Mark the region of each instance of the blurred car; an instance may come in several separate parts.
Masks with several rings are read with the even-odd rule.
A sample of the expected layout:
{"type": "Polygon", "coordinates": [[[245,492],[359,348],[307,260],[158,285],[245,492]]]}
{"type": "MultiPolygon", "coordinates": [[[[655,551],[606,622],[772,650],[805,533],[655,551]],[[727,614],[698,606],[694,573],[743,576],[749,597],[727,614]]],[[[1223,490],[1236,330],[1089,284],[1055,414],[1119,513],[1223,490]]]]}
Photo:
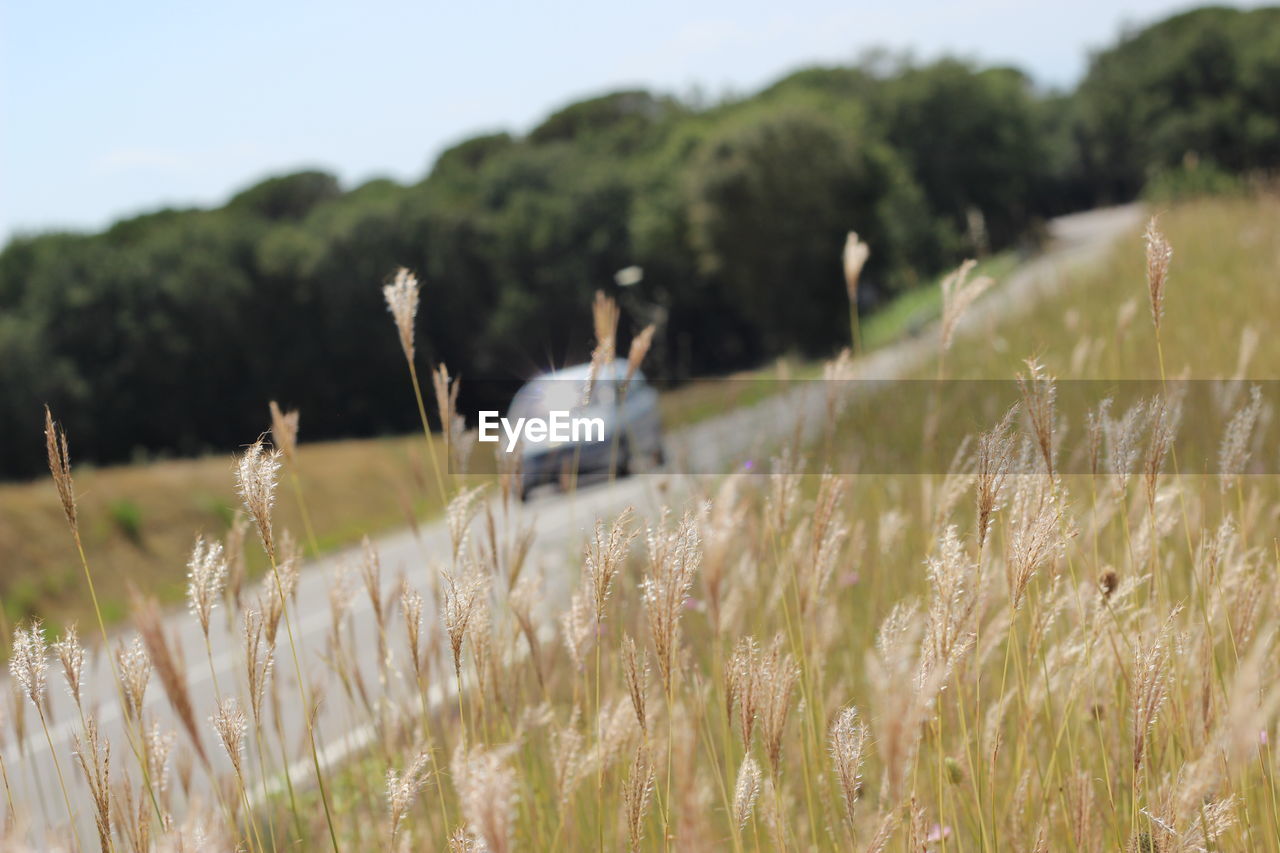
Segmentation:
{"type": "Polygon", "coordinates": [[[637,462],[659,467],[665,462],[657,391],[647,382],[642,371],[637,370],[627,379],[627,360],[618,359],[601,368],[593,384],[589,404],[582,405],[590,369],[590,364],[582,364],[557,370],[532,379],[515,394],[507,418],[549,418],[553,412],[571,412],[574,418],[600,419],[603,423],[603,434],[589,430],[578,431],[577,439],[562,441],[522,442],[516,452],[521,454],[521,499],[526,500],[532,491],[542,485],[559,485],[575,475],[612,474],[624,477],[636,469],[637,462]]]}

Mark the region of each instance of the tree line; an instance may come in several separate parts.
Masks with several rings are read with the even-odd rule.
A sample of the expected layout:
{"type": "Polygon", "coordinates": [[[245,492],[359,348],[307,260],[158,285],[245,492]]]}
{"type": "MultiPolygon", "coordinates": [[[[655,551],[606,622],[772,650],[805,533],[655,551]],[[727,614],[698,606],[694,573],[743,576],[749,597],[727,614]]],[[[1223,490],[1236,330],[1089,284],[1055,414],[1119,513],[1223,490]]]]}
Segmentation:
{"type": "Polygon", "coordinates": [[[104,463],[157,452],[188,454],[240,445],[263,427],[270,398],[301,408],[306,438],[371,435],[413,429],[417,412],[404,393],[404,365],[378,287],[401,264],[424,281],[418,332],[424,364],[444,359],[463,380],[464,408],[506,401],[468,399],[466,378],[517,379],[589,353],[591,293],[603,287],[623,304],[623,337],[652,321],[660,323],[649,371],[674,379],[748,365],[779,353],[826,354],[849,336],[839,255],[846,231],[855,229],[873,249],[859,288],[863,311],[968,256],[1034,241],[1043,220],[1058,213],[1127,200],[1153,188],[1217,187],[1280,162],[1280,9],[1234,10],[1207,7],[1134,31],[1093,58],[1074,92],[1044,92],[1019,70],[950,59],[923,64],[878,55],[853,66],[802,69],[751,95],[706,105],[646,90],[616,92],[568,105],[523,136],[501,133],[472,138],[443,152],[418,184],[376,180],[345,190],[332,175],[313,170],[264,180],[215,209],[164,210],[118,222],[99,234],[50,233],[13,238],[0,258],[0,477],[29,476],[42,466],[41,406],[50,403],[75,437],[78,457],[104,463]],[[644,280],[624,289],[613,284],[618,269],[641,267],[644,280]]]}

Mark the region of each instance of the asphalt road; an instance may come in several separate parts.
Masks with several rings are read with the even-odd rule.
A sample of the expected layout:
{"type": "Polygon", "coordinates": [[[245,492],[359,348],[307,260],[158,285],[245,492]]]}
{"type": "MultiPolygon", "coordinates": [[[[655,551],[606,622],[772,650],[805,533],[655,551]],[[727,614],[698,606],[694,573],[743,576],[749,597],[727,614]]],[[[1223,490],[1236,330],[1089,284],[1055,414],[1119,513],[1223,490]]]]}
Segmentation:
{"type": "MultiPolygon", "coordinates": [[[[545,575],[545,616],[566,602],[576,578],[582,539],[598,517],[609,518],[630,504],[644,517],[696,486],[703,476],[660,471],[616,482],[585,486],[573,495],[543,495],[505,515],[497,511],[505,536],[516,525],[530,525],[537,533],[529,560],[545,575]]],[[[359,551],[348,551],[310,561],[301,572],[293,614],[299,654],[313,684],[323,683],[324,698],[316,722],[322,761],[332,765],[365,748],[376,733],[353,708],[336,679],[324,676],[331,635],[330,591],[340,566],[358,567],[359,551]]],[[[1130,205],[1063,217],[1051,223],[1052,242],[1045,252],[1025,264],[976,303],[962,321],[957,335],[973,334],[1015,316],[1037,292],[1061,285],[1069,271],[1096,259],[1141,221],[1141,209],[1130,205]]],[[[824,403],[815,382],[805,387],[697,424],[667,438],[672,468],[704,472],[727,471],[795,430],[798,420],[810,431],[821,428],[824,403]]],[[[186,677],[204,745],[219,772],[231,770],[207,720],[215,706],[215,678],[224,695],[233,689],[247,697],[240,629],[229,630],[221,608],[214,613],[211,668],[196,619],[183,611],[170,612],[165,621],[184,658],[186,677]]],[[[66,812],[46,737],[31,707],[27,707],[24,737],[15,738],[11,705],[1,754],[30,840],[43,848],[68,835],[66,812]]],[[[378,538],[385,597],[393,594],[403,573],[428,600],[423,621],[437,619],[430,602],[431,578],[450,553],[448,530],[442,521],[422,527],[419,536],[407,530],[378,538]]],[[[72,752],[80,721],[53,660],[49,673],[51,738],[54,752],[71,789],[79,839],[87,850],[97,848],[89,794],[72,752]]],[[[113,776],[128,766],[137,777],[111,672],[101,658],[89,665],[83,692],[103,734],[111,740],[113,776]]],[[[305,722],[297,694],[284,626],[280,628],[275,668],[293,777],[301,785],[315,777],[305,744],[305,722]]],[[[857,378],[888,379],[906,374],[934,358],[936,335],[924,334],[867,355],[856,364],[857,378]]],[[[347,648],[376,693],[379,653],[371,602],[354,576],[347,599],[354,629],[346,636],[347,648]]],[[[155,675],[146,695],[145,714],[176,734],[174,757],[192,749],[155,675]]],[[[208,779],[196,763],[193,790],[208,801],[208,779]]],[[[450,701],[452,678],[432,687],[435,700],[450,701]]],[[[390,685],[392,695],[405,695],[404,685],[390,685]]],[[[122,630],[114,640],[129,641],[132,632],[122,630]]]]}

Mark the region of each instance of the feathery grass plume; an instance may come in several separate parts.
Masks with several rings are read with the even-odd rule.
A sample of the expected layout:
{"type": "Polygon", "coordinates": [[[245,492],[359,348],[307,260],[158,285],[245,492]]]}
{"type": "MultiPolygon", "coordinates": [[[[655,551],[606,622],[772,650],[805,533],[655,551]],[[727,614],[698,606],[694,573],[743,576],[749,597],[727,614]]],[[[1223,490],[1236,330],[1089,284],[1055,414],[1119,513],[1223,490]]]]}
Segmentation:
{"type": "Polygon", "coordinates": [[[582,671],[585,665],[586,656],[596,632],[596,624],[592,619],[589,595],[586,590],[580,588],[572,594],[568,608],[561,614],[560,621],[564,642],[573,664],[575,671],[582,671]]]}
{"type": "Polygon", "coordinates": [[[1015,403],[993,429],[979,436],[977,452],[976,515],[977,536],[979,552],[984,548],[994,513],[1000,510],[1003,490],[1012,464],[1015,439],[1011,429],[1013,419],[1018,409],[1015,403]]]}
{"type": "Polygon", "coordinates": [[[251,711],[256,725],[260,726],[262,721],[262,704],[271,675],[274,662],[274,645],[266,640],[265,619],[261,610],[250,609],[245,611],[242,631],[245,648],[245,661],[251,711]]]}
{"type": "Polygon", "coordinates": [[[651,323],[639,333],[632,338],[628,352],[626,372],[620,388],[620,396],[625,396],[631,381],[641,366],[651,347],[656,331],[656,325],[651,323]]]}
{"type": "Polygon", "coordinates": [[[445,517],[450,538],[452,559],[456,563],[463,554],[470,539],[471,524],[479,509],[478,497],[484,492],[484,485],[469,489],[462,489],[449,502],[446,508],[445,517]]]}
{"type": "Polygon", "coordinates": [[[1159,395],[1149,406],[1150,418],[1149,438],[1147,452],[1143,460],[1144,483],[1149,507],[1154,514],[1158,479],[1177,434],[1182,412],[1182,401],[1177,394],[1159,395]]]}
{"type": "Polygon", "coordinates": [[[237,608],[241,607],[244,584],[247,574],[244,545],[249,523],[244,512],[237,509],[223,541],[223,549],[227,559],[228,567],[226,585],[226,593],[237,608]]]}
{"type": "Polygon", "coordinates": [[[86,653],[78,638],[76,626],[72,624],[65,631],[61,640],[52,644],[53,649],[60,661],[69,692],[79,710],[83,713],[82,696],[83,675],[86,653]]]}
{"type": "Polygon", "coordinates": [[[1141,437],[1148,423],[1151,404],[1145,400],[1131,405],[1121,418],[1112,418],[1100,409],[1106,448],[1107,468],[1116,480],[1118,490],[1123,493],[1130,479],[1138,469],[1141,437]]]}
{"type": "Polygon", "coordinates": [[[1049,476],[1054,477],[1054,469],[1056,413],[1056,381],[1035,358],[1024,360],[1028,371],[1026,375],[1019,371],[1016,377],[1032,432],[1049,476]]]}
{"type": "Polygon", "coordinates": [[[648,661],[642,648],[638,648],[630,634],[624,634],[621,649],[624,676],[636,718],[642,732],[648,734],[647,719],[646,694],[649,670],[648,661]]]}
{"type": "Polygon", "coordinates": [[[470,565],[460,577],[448,571],[441,571],[443,582],[441,589],[443,596],[442,618],[450,641],[456,676],[460,678],[462,646],[471,621],[476,613],[481,597],[487,593],[487,582],[476,567],[470,565]]]}
{"type": "Polygon", "coordinates": [[[1064,547],[1060,522],[1062,510],[1059,497],[1048,477],[1023,477],[1015,494],[1005,569],[1011,609],[1016,611],[1020,608],[1028,585],[1040,567],[1059,553],[1064,547]]]}
{"type": "Polygon", "coordinates": [[[1247,465],[1250,454],[1250,443],[1254,430],[1262,409],[1261,391],[1259,386],[1253,385],[1250,389],[1250,399],[1232,417],[1223,436],[1219,453],[1219,477],[1220,489],[1224,492],[1233,487],[1247,465]]]}
{"type": "Polygon", "coordinates": [[[450,377],[446,363],[440,362],[432,374],[432,384],[442,431],[446,442],[446,448],[452,453],[454,437],[453,430],[457,414],[457,399],[460,389],[460,381],[450,377]]]}
{"type": "MultiPolygon", "coordinates": [[[[600,375],[600,371],[607,365],[611,365],[616,355],[616,336],[620,313],[616,301],[598,290],[595,295],[592,307],[593,323],[596,344],[593,350],[581,401],[583,407],[588,406],[592,399],[595,384],[600,375]]],[[[618,377],[611,377],[616,381],[618,377]]]]}
{"type": "Polygon", "coordinates": [[[273,445],[281,450],[287,460],[292,464],[296,462],[297,437],[299,429],[300,413],[296,409],[285,413],[274,399],[269,404],[271,420],[271,436],[273,445]]]}
{"type": "Polygon", "coordinates": [[[993,284],[993,280],[987,276],[980,276],[969,282],[968,277],[976,266],[976,260],[969,259],[965,261],[954,271],[945,277],[941,283],[942,301],[942,319],[940,327],[941,348],[944,352],[950,348],[958,322],[975,300],[993,284]]]}
{"type": "Polygon", "coordinates": [[[1156,217],[1152,217],[1149,221],[1144,234],[1147,266],[1147,280],[1152,317],[1155,329],[1159,333],[1164,312],[1165,291],[1173,250],[1163,233],[1159,230],[1156,217]]]}
{"type": "Polygon", "coordinates": [[[830,739],[830,753],[844,803],[847,819],[853,825],[856,803],[861,796],[862,786],[861,770],[868,736],[868,728],[859,718],[855,707],[849,706],[840,712],[831,728],[830,739]]]}
{"type": "Polygon", "coordinates": [[[1147,751],[1147,737],[1157,720],[1161,709],[1168,695],[1170,676],[1170,665],[1173,654],[1173,635],[1174,619],[1181,608],[1174,608],[1161,628],[1149,639],[1142,639],[1136,652],[1133,669],[1134,677],[1131,686],[1131,731],[1133,750],[1133,771],[1136,778],[1142,772],[1147,751]]]}
{"type": "Polygon", "coordinates": [[[133,610],[135,623],[171,706],[189,735],[197,753],[203,762],[208,760],[199,733],[184,670],[178,662],[183,659],[180,652],[175,655],[163,624],[158,605],[154,598],[141,596],[135,593],[133,597],[133,610]]]}
{"type": "Polygon", "coordinates": [[[780,634],[775,637],[768,654],[760,657],[758,676],[761,702],[760,709],[760,727],[763,743],[772,774],[776,778],[779,773],[784,730],[791,708],[791,696],[801,673],[793,655],[783,652],[783,638],[780,634]]]}
{"type": "Polygon", "coordinates": [[[735,722],[735,709],[738,733],[741,737],[744,750],[749,750],[755,724],[760,712],[761,686],[759,682],[759,661],[761,656],[757,642],[752,637],[744,637],[738,641],[725,672],[726,684],[725,688],[726,712],[730,723],[735,722]]]}
{"type": "Polygon", "coordinates": [[[189,611],[198,618],[204,637],[208,639],[211,613],[221,596],[228,572],[228,562],[221,543],[205,540],[203,536],[198,536],[187,564],[188,572],[188,589],[187,594],[189,611]]]}
{"type": "MultiPolygon", "coordinates": [[[[153,722],[146,736],[146,745],[144,750],[150,779],[164,806],[169,801],[169,756],[176,742],[176,734],[172,731],[162,731],[158,723],[153,722]]],[[[183,785],[183,791],[190,795],[189,769],[183,785]]],[[[183,753],[184,757],[188,757],[188,753],[183,753]]]]}
{"type": "Polygon", "coordinates": [[[824,399],[826,414],[826,423],[829,430],[834,430],[837,420],[846,410],[850,400],[848,384],[857,374],[853,355],[848,348],[842,348],[834,359],[824,362],[823,367],[823,386],[825,390],[824,399]]]}
{"type": "Polygon", "coordinates": [[[139,721],[152,670],[152,663],[145,650],[141,638],[135,636],[128,646],[119,645],[115,651],[127,719],[139,721]]]}
{"type": "Polygon", "coordinates": [[[422,596],[408,583],[407,579],[401,578],[400,598],[401,610],[406,632],[406,638],[410,654],[410,658],[416,682],[420,682],[424,674],[423,652],[420,637],[424,601],[422,596]]]}
{"type": "Polygon", "coordinates": [[[460,747],[456,749],[451,763],[452,777],[463,816],[472,833],[480,838],[491,853],[507,853],[513,849],[512,826],[518,798],[517,777],[509,762],[512,747],[506,746],[489,749],[476,745],[466,752],[460,747]]]}
{"type": "Polygon", "coordinates": [[[606,537],[604,522],[598,518],[591,538],[584,549],[584,572],[597,626],[603,621],[613,582],[625,561],[631,544],[638,534],[632,527],[633,509],[627,506],[613,521],[606,537]]]}
{"type": "Polygon", "coordinates": [[[1107,396],[1095,408],[1089,409],[1086,413],[1086,432],[1090,475],[1096,477],[1101,471],[1101,464],[1103,457],[1103,449],[1109,413],[1113,403],[1113,398],[1107,396]]]}
{"type": "Polygon", "coordinates": [[[116,787],[112,800],[113,804],[118,837],[122,838],[131,853],[146,853],[152,849],[152,833],[151,829],[152,805],[146,796],[135,796],[133,784],[128,774],[123,774],[123,783],[116,787]]]}
{"type": "Polygon", "coordinates": [[[48,661],[48,654],[41,620],[35,619],[25,630],[20,627],[15,630],[12,649],[9,661],[9,668],[11,675],[26,696],[35,707],[42,712],[47,683],[48,661]]]}
{"type": "Polygon", "coordinates": [[[860,240],[856,232],[850,231],[847,235],[842,254],[842,264],[849,306],[852,339],[855,351],[861,351],[861,339],[858,312],[858,292],[861,273],[870,253],[869,246],[860,240]]]}
{"type": "Polygon", "coordinates": [[[281,451],[276,448],[268,449],[261,437],[237,460],[236,474],[237,488],[250,517],[257,527],[264,549],[271,560],[275,560],[276,550],[272,527],[272,512],[278,475],[281,465],[281,451]]]}
{"type": "Polygon", "coordinates": [[[733,818],[740,831],[751,818],[761,788],[761,772],[759,766],[750,755],[745,755],[738,773],[735,785],[732,809],[733,818]]]}
{"type": "Polygon", "coordinates": [[[669,697],[678,653],[680,634],[680,620],[693,580],[701,561],[701,544],[695,514],[688,512],[674,531],[668,528],[663,517],[657,527],[648,527],[646,537],[649,565],[642,583],[643,597],[648,623],[665,695],[669,697]]]}
{"type": "Polygon", "coordinates": [[[369,537],[366,535],[362,537],[361,548],[362,555],[360,570],[366,594],[371,604],[378,633],[379,661],[387,661],[386,621],[386,605],[382,596],[381,565],[378,553],[369,537]]]}
{"type": "Polygon", "coordinates": [[[56,487],[67,522],[74,532],[78,530],[77,513],[66,432],[53,422],[50,408],[46,406],[45,432],[46,446],[49,468],[56,487]]]}
{"type": "Polygon", "coordinates": [[[655,768],[648,745],[642,742],[636,750],[631,769],[623,789],[623,796],[630,851],[638,851],[644,834],[644,822],[648,811],[654,788],[655,768]]]}
{"type": "Polygon", "coordinates": [[[558,805],[562,812],[568,809],[578,786],[591,770],[584,736],[578,728],[579,716],[578,708],[575,706],[567,722],[551,732],[549,741],[555,788],[558,795],[558,805]]]}
{"type": "Polygon", "coordinates": [[[383,295],[398,331],[401,345],[407,359],[412,362],[415,356],[414,324],[419,304],[419,285],[416,276],[404,266],[396,270],[392,283],[383,286],[383,295]]]}
{"type": "Polygon", "coordinates": [[[73,734],[76,759],[83,773],[94,804],[96,826],[102,853],[109,853],[112,849],[110,774],[110,742],[100,740],[96,721],[89,717],[85,722],[85,737],[83,741],[78,733],[73,734]]]}
{"type": "Polygon", "coordinates": [[[218,703],[216,713],[209,719],[232,764],[237,777],[243,780],[243,763],[245,738],[248,728],[248,721],[235,696],[225,698],[218,703]]]}
{"type": "Polygon", "coordinates": [[[508,596],[508,606],[515,620],[520,633],[524,636],[530,652],[530,657],[540,688],[544,686],[540,647],[537,626],[534,619],[534,609],[538,601],[542,599],[542,579],[540,574],[532,572],[523,574],[519,579],[508,596]]]}
{"type": "Polygon", "coordinates": [[[959,539],[955,525],[949,525],[945,530],[934,553],[926,559],[926,570],[930,591],[924,639],[920,654],[920,672],[916,682],[923,683],[933,676],[945,681],[972,647],[976,637],[976,624],[979,602],[975,564],[969,557],[959,539]]]}
{"type": "Polygon", "coordinates": [[[401,822],[428,781],[430,754],[429,749],[422,749],[401,774],[393,768],[388,769],[386,777],[386,793],[390,818],[390,845],[394,848],[401,822]]]}
{"type": "Polygon", "coordinates": [[[813,605],[821,600],[849,533],[849,528],[842,519],[841,510],[847,487],[845,480],[827,472],[822,475],[809,520],[807,541],[802,544],[805,554],[797,560],[795,572],[802,616],[808,616],[813,605]]]}

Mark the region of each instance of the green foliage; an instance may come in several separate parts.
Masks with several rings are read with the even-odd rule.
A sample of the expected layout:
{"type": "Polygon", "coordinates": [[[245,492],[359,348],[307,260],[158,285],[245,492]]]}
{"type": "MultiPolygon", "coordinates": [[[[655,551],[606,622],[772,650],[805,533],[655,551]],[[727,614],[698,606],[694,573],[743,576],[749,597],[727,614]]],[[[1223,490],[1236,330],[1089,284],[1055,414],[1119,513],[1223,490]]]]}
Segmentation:
{"type": "MultiPolygon", "coordinates": [[[[881,53],[856,67],[803,69],[748,97],[706,105],[633,89],[586,99],[553,113],[522,139],[503,132],[465,140],[442,153],[425,179],[408,187],[381,178],[344,192],[333,175],[311,170],[261,181],[216,210],[163,210],[123,221],[99,234],[51,234],[15,238],[0,254],[0,474],[30,477],[42,469],[42,404],[49,403],[73,436],[77,459],[107,462],[131,458],[139,451],[189,454],[238,446],[264,429],[268,399],[303,409],[305,438],[349,437],[415,429],[417,412],[403,394],[404,364],[377,286],[403,264],[424,280],[418,334],[423,369],[442,359],[465,378],[515,378],[586,357],[592,347],[589,302],[625,266],[643,266],[644,283],[618,293],[624,312],[621,346],[648,321],[661,324],[647,366],[656,377],[677,378],[744,367],[785,353],[822,354],[848,341],[846,298],[838,258],[847,230],[857,230],[873,249],[858,292],[863,314],[972,254],[1026,243],[1046,216],[1102,201],[1130,199],[1146,185],[1157,200],[1230,189],[1239,173],[1280,166],[1280,10],[1204,9],[1154,25],[1095,57],[1078,93],[1039,93],[1019,71],[946,59],[921,66],[881,53]]],[[[463,409],[505,404],[463,381],[463,409]]]]}
{"type": "Polygon", "coordinates": [[[1143,189],[1143,197],[1152,203],[1165,205],[1202,197],[1239,195],[1245,190],[1244,184],[1240,177],[1227,172],[1211,164],[1201,164],[1191,161],[1184,165],[1155,173],[1143,189]]]}
{"type": "Polygon", "coordinates": [[[1128,198],[1137,193],[1153,172],[1178,167],[1189,154],[1231,172],[1274,169],[1280,165],[1280,8],[1263,8],[1247,11],[1212,6],[1178,15],[1127,37],[1094,59],[1075,99],[1082,176],[1100,198],[1128,198]]]}
{"type": "Polygon", "coordinates": [[[135,545],[141,546],[143,537],[143,513],[141,507],[135,502],[126,498],[110,501],[107,508],[112,523],[125,538],[135,545]]]}

